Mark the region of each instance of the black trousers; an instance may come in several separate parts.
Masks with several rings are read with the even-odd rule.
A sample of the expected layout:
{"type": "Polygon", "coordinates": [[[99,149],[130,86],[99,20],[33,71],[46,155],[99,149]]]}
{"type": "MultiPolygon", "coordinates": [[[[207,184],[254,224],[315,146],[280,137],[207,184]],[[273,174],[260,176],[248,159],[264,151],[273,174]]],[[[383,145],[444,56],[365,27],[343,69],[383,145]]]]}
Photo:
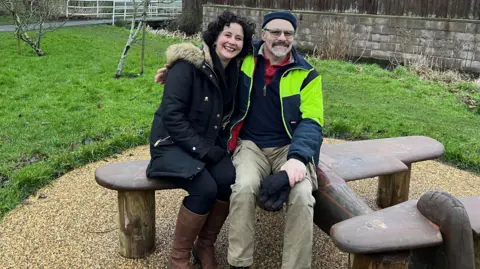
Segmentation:
{"type": "Polygon", "coordinates": [[[230,156],[226,155],[220,162],[214,165],[207,165],[205,170],[204,169],[191,180],[183,179],[172,179],[173,183],[188,192],[188,196],[186,196],[183,203],[186,208],[194,213],[202,215],[209,212],[216,200],[225,201],[229,201],[231,193],[231,186],[235,181],[235,170],[230,156]]]}

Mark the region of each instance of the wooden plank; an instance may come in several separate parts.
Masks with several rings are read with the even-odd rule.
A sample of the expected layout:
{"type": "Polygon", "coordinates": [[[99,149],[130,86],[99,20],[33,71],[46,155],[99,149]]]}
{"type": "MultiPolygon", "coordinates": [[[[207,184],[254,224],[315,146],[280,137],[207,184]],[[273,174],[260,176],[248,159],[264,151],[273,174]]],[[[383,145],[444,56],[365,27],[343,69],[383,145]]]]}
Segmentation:
{"type": "Polygon", "coordinates": [[[349,269],[380,269],[378,268],[385,269],[407,269],[409,265],[409,256],[407,252],[394,255],[372,255],[350,254],[349,257],[349,269]]]}
{"type": "Polygon", "coordinates": [[[476,236],[480,236],[480,210],[477,209],[480,207],[480,196],[474,196],[470,197],[460,197],[458,198],[465,208],[467,212],[469,217],[473,233],[474,232],[476,236]]]}
{"type": "Polygon", "coordinates": [[[473,12],[472,17],[473,19],[477,19],[480,20],[480,0],[473,0],[475,1],[473,5],[473,12]]]}
{"type": "Polygon", "coordinates": [[[333,157],[323,152],[320,156],[320,163],[335,172],[346,181],[352,181],[367,178],[378,176],[386,176],[399,173],[406,172],[408,171],[408,166],[396,158],[391,156],[364,155],[360,154],[344,155],[340,157],[333,157]]]}
{"type": "Polygon", "coordinates": [[[320,163],[317,169],[318,189],[312,193],[316,202],[314,208],[314,223],[327,234],[330,234],[330,230],[333,225],[347,219],[351,218],[355,216],[367,214],[373,211],[365,202],[362,198],[357,195],[339,175],[327,167],[320,163]]]}
{"type": "Polygon", "coordinates": [[[416,17],[420,16],[423,17],[433,16],[439,18],[479,19],[480,19],[480,0],[425,0],[421,1],[411,0],[277,0],[199,0],[184,0],[182,3],[184,10],[201,10],[201,6],[207,2],[215,4],[264,8],[282,9],[291,10],[306,10],[331,12],[334,11],[341,13],[351,10],[356,10],[355,13],[376,14],[402,16],[407,16],[410,14],[416,17]]]}
{"type": "Polygon", "coordinates": [[[321,153],[324,153],[333,158],[340,160],[347,156],[352,156],[356,155],[363,156],[367,155],[386,156],[392,156],[407,164],[410,163],[427,160],[436,159],[442,156],[444,152],[444,146],[438,141],[428,137],[422,136],[406,136],[402,137],[375,139],[360,141],[352,141],[336,144],[324,144],[321,148],[321,153]]]}
{"type": "Polygon", "coordinates": [[[450,0],[438,0],[437,3],[436,17],[443,18],[448,18],[449,14],[449,3],[452,1],[450,0]]]}
{"type": "Polygon", "coordinates": [[[336,224],[331,229],[331,237],[335,245],[341,250],[346,252],[360,254],[386,252],[406,250],[413,248],[420,248],[440,245],[444,241],[438,226],[423,216],[417,208],[417,200],[411,200],[400,204],[364,215],[354,217],[336,224]]]}
{"type": "Polygon", "coordinates": [[[102,186],[109,189],[116,190],[128,191],[151,190],[176,189],[177,187],[169,181],[158,179],[153,179],[147,178],[145,171],[149,161],[147,160],[137,160],[135,161],[110,163],[97,168],[95,172],[95,178],[97,183],[102,186]]]}
{"type": "Polygon", "coordinates": [[[392,1],[390,1],[384,0],[383,3],[383,8],[381,12],[383,13],[380,13],[384,15],[391,14],[391,9],[392,1]]]}
{"type": "Polygon", "coordinates": [[[463,4],[462,3],[459,7],[460,11],[460,15],[462,19],[467,19],[469,18],[470,10],[470,5],[472,0],[462,0],[463,4]]]}

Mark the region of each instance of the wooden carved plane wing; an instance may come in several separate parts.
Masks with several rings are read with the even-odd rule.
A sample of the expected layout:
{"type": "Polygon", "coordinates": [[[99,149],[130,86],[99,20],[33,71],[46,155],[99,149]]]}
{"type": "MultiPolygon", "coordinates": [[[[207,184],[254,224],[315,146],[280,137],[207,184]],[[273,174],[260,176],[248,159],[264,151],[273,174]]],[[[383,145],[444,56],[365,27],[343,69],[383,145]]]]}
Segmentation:
{"type": "Polygon", "coordinates": [[[349,154],[339,155],[332,157],[327,154],[323,153],[320,156],[320,162],[331,170],[338,174],[342,178],[346,181],[350,181],[372,177],[408,171],[408,167],[403,162],[391,156],[377,156],[371,155],[371,156],[359,154],[349,154]]]}
{"type": "MultiPolygon", "coordinates": [[[[351,253],[376,253],[414,249],[438,245],[443,242],[443,237],[438,226],[423,215],[417,207],[418,200],[413,199],[394,206],[351,218],[337,223],[331,227],[330,234],[335,245],[343,251],[351,253]]],[[[474,236],[478,236],[480,232],[480,214],[478,208],[480,205],[480,196],[472,196],[470,197],[458,197],[458,199],[464,206],[469,218],[472,231],[474,236]]]]}
{"type": "Polygon", "coordinates": [[[421,214],[417,208],[417,200],[411,200],[406,202],[384,209],[367,214],[355,217],[336,224],[332,227],[330,232],[334,244],[342,250],[351,253],[375,253],[386,252],[433,246],[441,244],[443,240],[439,227],[421,214]]]}
{"type": "Polygon", "coordinates": [[[415,162],[438,158],[444,154],[444,146],[438,141],[428,137],[422,136],[407,136],[405,137],[400,137],[347,142],[336,144],[325,144],[321,146],[320,161],[347,181],[395,173],[405,171],[409,168],[405,165],[415,162]]]}

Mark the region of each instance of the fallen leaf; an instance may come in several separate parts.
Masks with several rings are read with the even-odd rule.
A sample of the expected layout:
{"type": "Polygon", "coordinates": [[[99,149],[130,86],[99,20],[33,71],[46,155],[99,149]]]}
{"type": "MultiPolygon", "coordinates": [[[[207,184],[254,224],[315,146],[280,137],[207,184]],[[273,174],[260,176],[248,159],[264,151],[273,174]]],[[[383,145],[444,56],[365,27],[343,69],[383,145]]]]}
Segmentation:
{"type": "Polygon", "coordinates": [[[75,142],[74,141],[71,145],[71,149],[74,150],[78,147],[77,143],[75,142]]]}

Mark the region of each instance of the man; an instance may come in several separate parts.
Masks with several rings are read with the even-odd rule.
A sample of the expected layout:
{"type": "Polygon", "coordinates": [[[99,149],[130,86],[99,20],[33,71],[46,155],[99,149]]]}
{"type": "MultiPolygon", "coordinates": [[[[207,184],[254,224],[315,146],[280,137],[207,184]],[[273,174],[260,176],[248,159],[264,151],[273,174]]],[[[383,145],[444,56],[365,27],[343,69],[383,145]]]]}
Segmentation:
{"type": "MultiPolygon", "coordinates": [[[[295,16],[285,11],[266,14],[262,26],[262,40],[253,42],[254,54],[246,57],[242,64],[235,112],[229,124],[224,128],[226,145],[231,153],[236,171],[236,182],[232,187],[232,194],[230,198],[228,262],[232,268],[248,268],[253,265],[255,226],[255,212],[261,180],[265,177],[283,170],[287,173],[291,188],[287,203],[284,235],[282,265],[282,269],[296,269],[311,268],[311,259],[313,235],[313,209],[315,202],[312,192],[317,188],[316,167],[318,163],[320,149],[322,142],[323,108],[322,84],[320,75],[297,51],[293,45],[297,24],[295,16]]],[[[155,80],[160,82],[164,72],[160,70],[155,80]]]]}

